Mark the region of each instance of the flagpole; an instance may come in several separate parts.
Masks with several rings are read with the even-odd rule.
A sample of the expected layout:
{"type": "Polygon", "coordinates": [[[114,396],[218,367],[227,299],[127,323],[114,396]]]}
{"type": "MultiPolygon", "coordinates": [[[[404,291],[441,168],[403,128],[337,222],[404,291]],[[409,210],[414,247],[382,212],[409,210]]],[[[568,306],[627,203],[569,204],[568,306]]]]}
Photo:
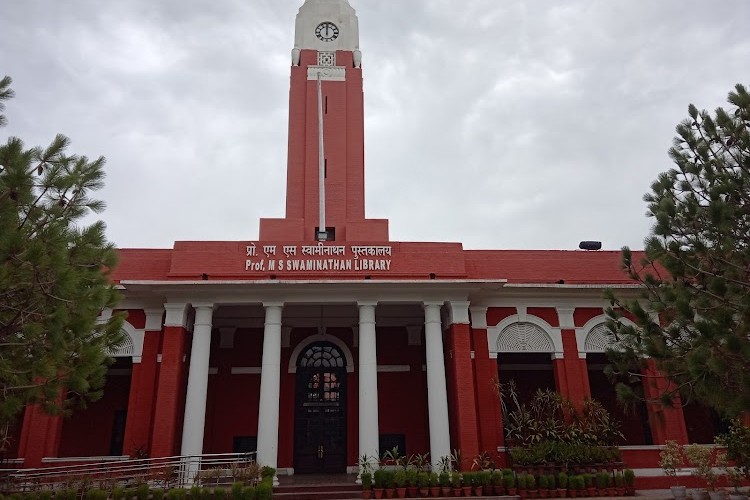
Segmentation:
{"type": "Polygon", "coordinates": [[[319,137],[319,231],[316,239],[319,241],[325,241],[327,238],[326,219],[325,206],[326,202],[325,193],[325,165],[324,142],[323,116],[322,93],[322,87],[321,72],[317,71],[318,115],[319,137]]]}

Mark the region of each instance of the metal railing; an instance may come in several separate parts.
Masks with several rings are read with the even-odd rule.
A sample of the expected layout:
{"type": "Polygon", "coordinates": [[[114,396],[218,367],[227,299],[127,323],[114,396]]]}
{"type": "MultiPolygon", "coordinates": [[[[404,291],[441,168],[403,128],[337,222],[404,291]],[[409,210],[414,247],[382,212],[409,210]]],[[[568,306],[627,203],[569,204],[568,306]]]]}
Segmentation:
{"type": "MultiPolygon", "coordinates": [[[[84,463],[37,468],[19,469],[6,469],[0,472],[0,478],[6,491],[26,491],[55,488],[65,488],[86,489],[94,487],[110,490],[119,486],[129,487],[144,484],[154,487],[168,488],[178,486],[200,485],[205,486],[217,486],[230,483],[237,479],[247,480],[249,475],[259,475],[260,469],[255,460],[256,452],[244,453],[207,454],[190,456],[179,456],[84,463]]],[[[77,458],[71,458],[70,462],[75,462],[77,458]]]]}

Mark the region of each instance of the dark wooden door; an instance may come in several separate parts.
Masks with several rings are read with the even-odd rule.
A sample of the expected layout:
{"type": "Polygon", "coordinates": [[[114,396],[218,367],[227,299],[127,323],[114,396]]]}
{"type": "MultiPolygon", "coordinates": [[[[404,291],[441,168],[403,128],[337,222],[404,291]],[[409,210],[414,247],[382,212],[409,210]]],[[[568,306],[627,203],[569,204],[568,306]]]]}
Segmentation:
{"type": "Polygon", "coordinates": [[[313,346],[305,352],[314,355],[322,353],[317,362],[301,358],[297,371],[296,387],[295,450],[295,473],[342,473],[346,470],[346,369],[343,365],[343,358],[338,357],[338,350],[333,345],[321,343],[313,346]],[[324,359],[326,352],[330,355],[327,363],[324,359]]]}

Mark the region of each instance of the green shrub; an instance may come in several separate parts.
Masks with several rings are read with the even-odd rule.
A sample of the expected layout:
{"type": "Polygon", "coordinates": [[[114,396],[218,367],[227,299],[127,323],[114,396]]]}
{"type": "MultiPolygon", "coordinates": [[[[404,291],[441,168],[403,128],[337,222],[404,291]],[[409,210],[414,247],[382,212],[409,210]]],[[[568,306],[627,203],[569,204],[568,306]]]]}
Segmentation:
{"type": "MultiPolygon", "coordinates": [[[[67,489],[58,490],[55,494],[55,500],[76,500],[77,496],[77,492],[75,489],[65,488],[67,489]]],[[[13,495],[11,495],[10,499],[13,499],[13,495]]]]}
{"type": "Polygon", "coordinates": [[[85,500],[107,500],[109,494],[105,491],[97,488],[92,488],[87,491],[84,496],[85,500]]]}
{"type": "Polygon", "coordinates": [[[168,500],[184,500],[187,496],[187,490],[180,488],[173,488],[168,490],[166,496],[168,500]]]}
{"type": "Polygon", "coordinates": [[[385,475],[385,470],[383,469],[376,469],[373,474],[374,480],[374,488],[377,489],[383,489],[384,487],[385,475]]]}
{"type": "Polygon", "coordinates": [[[396,488],[402,488],[406,486],[407,477],[406,470],[402,469],[397,470],[392,478],[396,488]]]}
{"type": "Polygon", "coordinates": [[[243,483],[241,482],[234,482],[231,487],[231,496],[232,500],[242,500],[242,495],[243,483]]]}
{"type": "Polygon", "coordinates": [[[363,490],[368,490],[372,488],[372,474],[369,472],[363,472],[361,475],[361,479],[363,490]]]}
{"type": "Polygon", "coordinates": [[[407,485],[411,487],[417,487],[417,483],[418,471],[414,468],[413,467],[406,470],[407,481],[407,485]]]}
{"type": "Polygon", "coordinates": [[[439,486],[439,477],[437,473],[435,472],[431,472],[429,476],[429,486],[431,487],[435,487],[439,486]]]}
{"type": "Polygon", "coordinates": [[[518,490],[522,490],[526,489],[526,482],[527,474],[525,473],[521,473],[516,476],[516,483],[518,490]]]}
{"type": "Polygon", "coordinates": [[[52,490],[43,490],[38,493],[38,499],[41,500],[52,500],[54,493],[52,490]]]}
{"type": "Polygon", "coordinates": [[[439,475],[439,485],[442,487],[448,487],[450,484],[450,473],[447,471],[441,471],[439,475]]]}
{"type": "Polygon", "coordinates": [[[266,481],[261,481],[258,485],[255,490],[255,500],[272,500],[272,491],[273,487],[272,482],[266,481]]]}
{"type": "Polygon", "coordinates": [[[417,478],[417,483],[418,487],[423,488],[429,487],[429,473],[425,472],[419,472],[417,478]]]}
{"type": "Polygon", "coordinates": [[[162,500],[164,495],[164,490],[160,488],[155,488],[157,489],[152,489],[151,492],[152,500],[162,500]]]}
{"type": "Polygon", "coordinates": [[[526,489],[531,490],[533,490],[537,488],[535,475],[529,474],[526,478],[526,489]]]}
{"type": "Polygon", "coordinates": [[[621,472],[617,472],[614,479],[616,487],[621,488],[624,486],[624,480],[623,473],[621,472]]]}
{"type": "Polygon", "coordinates": [[[136,490],[136,495],[138,499],[139,500],[148,500],[150,492],[148,484],[144,483],[138,486],[136,490]]]}
{"type": "Polygon", "coordinates": [[[503,482],[506,488],[516,488],[517,486],[516,477],[512,471],[506,469],[502,471],[503,478],[503,482]]]}
{"type": "Polygon", "coordinates": [[[216,500],[226,500],[227,495],[226,494],[226,490],[223,488],[215,488],[213,491],[213,499],[216,500]]]}
{"type": "Polygon", "coordinates": [[[257,488],[253,486],[246,486],[242,488],[241,496],[241,500],[256,500],[257,496],[257,488]]]}
{"type": "Polygon", "coordinates": [[[120,486],[116,486],[112,491],[112,500],[124,500],[125,496],[125,488],[120,486]]]}
{"type": "Polygon", "coordinates": [[[395,471],[386,469],[384,472],[384,488],[392,488],[394,487],[394,483],[395,471]]]}
{"type": "Polygon", "coordinates": [[[454,488],[460,488],[462,479],[461,478],[461,474],[457,471],[456,471],[451,474],[451,486],[454,488]]]}
{"type": "Polygon", "coordinates": [[[261,477],[262,478],[266,478],[270,477],[272,479],[276,474],[276,469],[272,467],[267,466],[263,466],[260,473],[261,477]]]}
{"type": "Polygon", "coordinates": [[[635,475],[633,470],[631,469],[625,469],[623,472],[623,476],[624,482],[626,486],[631,487],[634,485],[635,475]]]}

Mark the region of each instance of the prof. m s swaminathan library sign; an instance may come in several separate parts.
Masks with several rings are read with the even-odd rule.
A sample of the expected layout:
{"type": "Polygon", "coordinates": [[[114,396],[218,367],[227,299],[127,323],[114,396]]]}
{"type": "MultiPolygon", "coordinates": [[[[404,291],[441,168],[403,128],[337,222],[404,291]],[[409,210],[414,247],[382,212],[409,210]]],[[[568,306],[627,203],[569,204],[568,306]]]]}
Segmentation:
{"type": "Polygon", "coordinates": [[[304,272],[391,271],[392,246],[334,245],[327,245],[320,243],[313,245],[258,245],[252,243],[246,246],[245,267],[245,272],[270,272],[299,271],[304,272]]]}

